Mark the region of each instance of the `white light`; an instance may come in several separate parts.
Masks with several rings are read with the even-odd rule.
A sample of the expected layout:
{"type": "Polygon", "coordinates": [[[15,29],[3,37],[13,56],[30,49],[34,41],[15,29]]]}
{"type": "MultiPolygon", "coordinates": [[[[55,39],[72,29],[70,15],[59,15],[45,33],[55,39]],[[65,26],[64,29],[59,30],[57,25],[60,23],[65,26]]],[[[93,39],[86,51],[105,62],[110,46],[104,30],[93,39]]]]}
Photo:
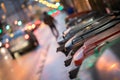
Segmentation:
{"type": "Polygon", "coordinates": [[[93,21],[93,19],[92,17],[89,21],[89,22],[93,21]]]}
{"type": "Polygon", "coordinates": [[[7,25],[6,28],[8,31],[10,29],[10,25],[7,25]]]}
{"type": "Polygon", "coordinates": [[[56,6],[60,6],[60,3],[58,2],[57,1],[56,6]]]}
{"type": "Polygon", "coordinates": [[[2,42],[0,42],[0,48],[2,46],[2,42]]]}
{"type": "Polygon", "coordinates": [[[14,56],[17,58],[21,57],[19,56],[21,55],[17,52],[13,54],[15,55],[14,56]]]}
{"type": "Polygon", "coordinates": [[[0,50],[1,54],[5,54],[6,53],[6,49],[5,48],[1,48],[0,50]]]}
{"type": "Polygon", "coordinates": [[[35,24],[32,24],[32,28],[34,29],[35,28],[35,24]]]}
{"type": "Polygon", "coordinates": [[[5,56],[4,59],[7,60],[8,60],[8,56],[5,56]]]}
{"type": "Polygon", "coordinates": [[[22,25],[22,21],[18,21],[18,25],[21,26],[22,25]]]}
{"type": "Polygon", "coordinates": [[[6,42],[9,42],[9,39],[6,39],[6,42]]]}

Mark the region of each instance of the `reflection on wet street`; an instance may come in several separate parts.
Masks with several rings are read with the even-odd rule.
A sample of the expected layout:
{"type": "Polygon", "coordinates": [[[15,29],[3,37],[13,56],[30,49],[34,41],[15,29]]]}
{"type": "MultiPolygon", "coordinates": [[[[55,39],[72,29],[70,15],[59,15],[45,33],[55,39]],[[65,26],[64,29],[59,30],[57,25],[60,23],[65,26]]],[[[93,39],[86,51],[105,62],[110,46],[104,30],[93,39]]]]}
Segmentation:
{"type": "MultiPolygon", "coordinates": [[[[35,31],[34,32],[39,42],[39,46],[36,49],[26,53],[23,55],[19,55],[17,52],[15,56],[18,59],[13,60],[9,52],[0,55],[0,80],[68,80],[67,73],[63,63],[64,59],[65,61],[65,56],[59,52],[60,53],[56,53],[56,49],[59,45],[57,43],[55,38],[52,34],[49,28],[43,22],[40,27],[35,31]],[[62,74],[63,76],[60,75],[62,74]]],[[[61,31],[59,31],[60,33],[64,30],[64,26],[66,25],[63,25],[64,22],[58,20],[59,24],[62,23],[63,26],[62,27],[57,24],[56,25],[58,26],[59,30],[63,30],[61,31]]],[[[64,17],[65,15],[64,16],[63,14],[56,17],[57,18],[61,18],[61,16],[64,17]]]]}

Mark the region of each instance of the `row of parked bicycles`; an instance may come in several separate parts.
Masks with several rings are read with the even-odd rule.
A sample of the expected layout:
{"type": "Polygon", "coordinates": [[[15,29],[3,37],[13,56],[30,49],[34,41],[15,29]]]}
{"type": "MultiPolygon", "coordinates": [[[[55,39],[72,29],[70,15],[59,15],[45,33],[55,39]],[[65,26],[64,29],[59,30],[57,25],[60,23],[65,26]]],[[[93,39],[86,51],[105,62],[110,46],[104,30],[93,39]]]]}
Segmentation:
{"type": "Polygon", "coordinates": [[[64,61],[65,67],[67,67],[68,72],[70,79],[79,80],[120,80],[120,50],[119,52],[120,46],[120,12],[118,11],[116,11],[110,14],[103,13],[99,13],[95,11],[91,11],[84,14],[75,16],[76,17],[69,19],[71,20],[67,20],[67,24],[68,24],[67,30],[64,31],[61,37],[58,41],[59,46],[60,45],[57,49],[57,51],[61,51],[66,56],[66,60],[64,61]]]}

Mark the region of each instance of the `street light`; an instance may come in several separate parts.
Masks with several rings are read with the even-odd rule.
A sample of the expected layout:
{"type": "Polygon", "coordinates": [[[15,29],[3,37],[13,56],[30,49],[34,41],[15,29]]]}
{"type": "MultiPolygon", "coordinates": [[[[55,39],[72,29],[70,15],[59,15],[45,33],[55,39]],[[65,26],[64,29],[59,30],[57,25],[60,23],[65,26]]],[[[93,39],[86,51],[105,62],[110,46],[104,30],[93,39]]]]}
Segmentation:
{"type": "Polygon", "coordinates": [[[6,30],[9,30],[10,29],[10,25],[6,25],[6,30]]]}
{"type": "Polygon", "coordinates": [[[18,26],[21,26],[22,25],[22,21],[20,21],[22,20],[18,21],[18,26]]]}

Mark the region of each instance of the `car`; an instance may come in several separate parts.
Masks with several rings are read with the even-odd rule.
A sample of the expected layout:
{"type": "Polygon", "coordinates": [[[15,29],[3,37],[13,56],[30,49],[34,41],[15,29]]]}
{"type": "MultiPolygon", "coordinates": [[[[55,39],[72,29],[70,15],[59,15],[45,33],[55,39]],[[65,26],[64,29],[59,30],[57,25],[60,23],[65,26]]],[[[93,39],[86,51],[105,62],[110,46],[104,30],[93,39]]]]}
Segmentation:
{"type": "Polygon", "coordinates": [[[86,41],[85,41],[83,46],[80,44],[79,43],[77,47],[75,44],[75,48],[73,47],[70,51],[69,53],[63,53],[69,58],[64,61],[66,67],[70,65],[73,59],[73,63],[74,62],[76,66],[80,65],[85,57],[87,57],[87,56],[92,54],[93,53],[93,49],[98,45],[103,42],[107,40],[110,40],[112,36],[112,38],[114,38],[118,36],[120,36],[120,28],[119,23],[117,26],[113,27],[112,28],[107,30],[107,31],[101,33],[91,38],[86,41]],[[83,47],[80,47],[81,46],[83,47]]]}
{"type": "MultiPolygon", "coordinates": [[[[65,60],[65,66],[68,67],[68,65],[70,69],[68,70],[73,70],[78,67],[80,67],[80,69],[85,68],[82,66],[81,68],[81,64],[82,65],[84,60],[90,56],[94,54],[96,47],[100,47],[97,49],[99,49],[103,46],[104,46],[105,43],[108,43],[117,38],[120,37],[120,24],[119,24],[114,27],[98,35],[93,37],[86,41],[82,47],[77,50],[73,56],[68,56],[67,58],[69,59],[65,60]]],[[[71,55],[70,53],[69,55],[71,55]]]]}
{"type": "Polygon", "coordinates": [[[119,62],[120,64],[120,57],[119,53],[120,43],[120,37],[114,40],[109,43],[106,43],[103,48],[96,53],[101,55],[93,55],[87,58],[82,64],[78,72],[76,77],[78,80],[81,79],[79,80],[84,80],[89,78],[91,80],[114,80],[114,78],[118,79],[119,80],[120,78],[120,71],[118,70],[120,67],[119,62]]]}
{"type": "Polygon", "coordinates": [[[29,51],[37,47],[39,44],[37,40],[37,39],[33,33],[29,31],[18,30],[12,33],[13,36],[7,35],[6,35],[1,38],[3,38],[2,43],[4,44],[4,48],[5,46],[9,51],[10,52],[13,59],[15,59],[15,53],[18,53],[23,54],[27,51],[29,51]]]}
{"type": "Polygon", "coordinates": [[[83,46],[79,49],[77,51],[74,55],[73,58],[73,60],[76,66],[82,65],[81,64],[83,60],[83,59],[93,54],[94,53],[94,49],[99,45],[101,45],[99,44],[103,45],[102,42],[103,44],[106,40],[107,42],[111,41],[116,38],[120,36],[120,26],[118,26],[111,28],[111,29],[104,32],[92,38],[85,42],[84,46],[83,46]]]}
{"type": "MultiPolygon", "coordinates": [[[[108,23],[110,21],[114,18],[114,16],[108,16],[101,19],[100,21],[97,21],[96,22],[86,27],[86,28],[83,29],[77,33],[65,43],[65,45],[61,45],[59,48],[57,48],[57,51],[62,51],[62,52],[65,52],[65,55],[67,55],[71,49],[71,48],[73,48],[73,47],[80,47],[84,43],[84,39],[81,38],[81,42],[79,41],[79,39],[83,34],[86,34],[92,32],[93,30],[97,29],[108,23]],[[76,45],[74,45],[76,43],[76,45]],[[79,42],[80,42],[80,43],[79,42]],[[78,45],[77,44],[78,44],[78,45]],[[63,47],[64,46],[64,47],[63,47]]],[[[66,39],[62,40],[65,41],[66,39]]],[[[67,37],[68,38],[68,36],[67,37]]],[[[89,35],[89,34],[88,34],[89,35]]],[[[71,35],[70,35],[71,36],[71,35]]]]}
{"type": "MultiPolygon", "coordinates": [[[[106,29],[110,28],[111,27],[113,26],[109,26],[109,24],[108,23],[114,20],[120,19],[119,18],[113,15],[114,16],[109,16],[102,18],[98,21],[96,21],[92,24],[88,26],[82,30],[77,33],[63,45],[57,48],[57,51],[61,51],[65,53],[65,55],[69,55],[67,54],[71,51],[70,50],[76,47],[78,47],[82,46],[85,40],[87,40],[87,38],[89,38],[105,30],[106,29]],[[108,24],[108,26],[103,26],[107,24],[108,24]]],[[[116,21],[117,24],[119,21],[116,21]]],[[[115,24],[115,22],[112,23],[115,24]]]]}
{"type": "Polygon", "coordinates": [[[66,17],[65,20],[67,26],[66,27],[68,28],[75,25],[76,24],[80,23],[82,21],[87,17],[89,17],[97,13],[96,11],[82,11],[84,12],[80,12],[72,14],[66,17]]]}
{"type": "Polygon", "coordinates": [[[77,33],[90,25],[96,22],[97,21],[98,21],[108,16],[109,15],[104,14],[102,15],[92,15],[89,19],[88,17],[82,21],[82,22],[78,24],[74,27],[71,27],[64,31],[62,36],[63,38],[63,40],[59,40],[57,41],[59,45],[63,45],[64,44],[72,37],[77,33]]]}
{"type": "Polygon", "coordinates": [[[95,13],[95,11],[84,11],[82,12],[74,13],[70,15],[65,18],[65,22],[68,23],[70,21],[75,19],[76,18],[81,18],[81,16],[91,13],[95,13]]]}
{"type": "Polygon", "coordinates": [[[91,30],[92,27],[94,27],[95,25],[98,25],[99,22],[98,21],[100,21],[100,20],[105,19],[107,18],[107,15],[106,16],[103,16],[96,19],[93,21],[93,20],[90,20],[91,21],[83,25],[80,26],[72,27],[68,29],[65,32],[63,32],[63,40],[62,37],[58,40],[58,43],[61,46],[57,48],[57,53],[59,51],[63,52],[63,53],[68,53],[69,52],[69,50],[72,50],[68,48],[69,50],[66,49],[66,47],[65,47],[66,45],[71,45],[72,44],[72,39],[74,39],[75,38],[75,36],[78,37],[80,35],[86,32],[89,31],[89,28],[91,30]],[[90,25],[93,25],[93,26],[90,25]],[[91,26],[91,27],[90,26],[91,26]]]}
{"type": "Polygon", "coordinates": [[[39,29],[39,27],[41,23],[41,21],[39,20],[35,20],[37,21],[27,23],[24,28],[24,30],[32,31],[32,32],[36,30],[38,27],[39,29]]]}
{"type": "Polygon", "coordinates": [[[68,52],[72,49],[76,47],[74,46],[78,46],[83,45],[83,44],[87,39],[91,38],[91,37],[103,32],[106,30],[110,29],[110,28],[114,27],[114,25],[118,24],[120,21],[120,20],[118,20],[115,18],[110,17],[109,16],[108,21],[106,17],[103,21],[101,21],[97,24],[93,24],[91,28],[84,31],[80,32],[77,34],[76,34],[74,38],[69,40],[65,45],[65,50],[68,52]]]}

